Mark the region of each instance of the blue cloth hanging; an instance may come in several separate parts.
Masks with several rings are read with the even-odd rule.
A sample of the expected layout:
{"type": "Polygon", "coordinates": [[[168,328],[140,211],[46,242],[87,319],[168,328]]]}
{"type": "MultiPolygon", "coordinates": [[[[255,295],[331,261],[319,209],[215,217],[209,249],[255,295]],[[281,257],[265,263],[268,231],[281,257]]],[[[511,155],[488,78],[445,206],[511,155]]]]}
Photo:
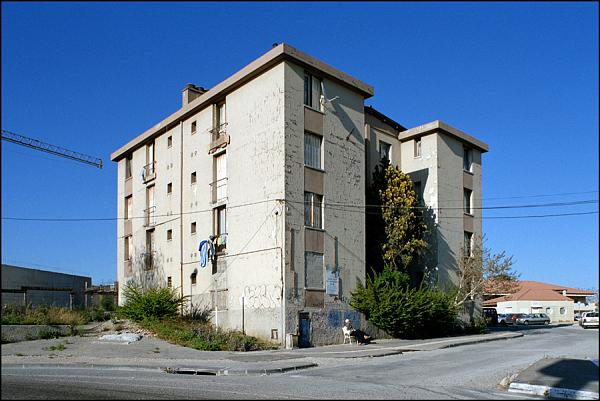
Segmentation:
{"type": "Polygon", "coordinates": [[[200,255],[200,264],[202,268],[206,267],[208,259],[209,247],[208,241],[203,239],[200,243],[199,247],[200,255]]]}

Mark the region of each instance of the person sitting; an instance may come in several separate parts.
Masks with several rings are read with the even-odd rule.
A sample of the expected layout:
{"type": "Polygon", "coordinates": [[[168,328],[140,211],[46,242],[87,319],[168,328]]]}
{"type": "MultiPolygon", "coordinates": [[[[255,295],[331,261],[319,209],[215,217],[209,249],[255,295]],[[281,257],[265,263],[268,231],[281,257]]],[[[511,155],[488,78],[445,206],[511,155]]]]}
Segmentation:
{"type": "Polygon", "coordinates": [[[366,335],[366,333],[360,330],[354,329],[350,320],[351,319],[345,319],[344,327],[344,331],[349,333],[350,336],[355,338],[358,344],[367,344],[370,342],[371,338],[370,336],[366,335]]]}

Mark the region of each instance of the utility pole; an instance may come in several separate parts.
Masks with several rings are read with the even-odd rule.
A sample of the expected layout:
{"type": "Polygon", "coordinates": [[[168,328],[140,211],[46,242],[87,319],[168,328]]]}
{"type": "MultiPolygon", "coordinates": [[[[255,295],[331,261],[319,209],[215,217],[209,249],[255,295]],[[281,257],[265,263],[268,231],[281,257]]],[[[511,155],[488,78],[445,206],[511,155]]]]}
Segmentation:
{"type": "Polygon", "coordinates": [[[70,159],[92,165],[101,169],[103,164],[101,159],[90,156],[54,145],[50,144],[5,130],[2,130],[2,140],[4,140],[34,149],[70,159]]]}

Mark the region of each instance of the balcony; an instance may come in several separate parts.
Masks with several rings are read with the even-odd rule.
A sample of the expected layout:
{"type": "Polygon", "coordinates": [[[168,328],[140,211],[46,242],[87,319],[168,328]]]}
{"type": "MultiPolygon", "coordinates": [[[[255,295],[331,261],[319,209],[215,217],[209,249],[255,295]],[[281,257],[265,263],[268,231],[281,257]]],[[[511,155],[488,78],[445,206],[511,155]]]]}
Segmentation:
{"type": "Polygon", "coordinates": [[[152,206],[144,210],[144,227],[154,227],[156,224],[156,206],[152,206]]]}
{"type": "Polygon", "coordinates": [[[144,166],[142,174],[143,182],[146,183],[156,178],[156,161],[153,162],[148,164],[144,166]]]}
{"type": "Polygon", "coordinates": [[[217,150],[225,147],[229,144],[230,138],[227,132],[227,123],[223,123],[209,131],[211,134],[211,142],[209,146],[209,154],[213,153],[217,150]]]}
{"type": "Polygon", "coordinates": [[[141,261],[143,269],[147,271],[148,270],[152,270],[154,267],[156,256],[156,252],[152,251],[148,252],[146,252],[141,254],[141,261]]]}
{"type": "Polygon", "coordinates": [[[226,202],[227,198],[227,183],[228,179],[226,177],[215,181],[209,184],[211,189],[211,200],[212,204],[226,202]]]}
{"type": "Polygon", "coordinates": [[[222,253],[225,251],[227,242],[227,233],[222,233],[217,235],[214,241],[215,245],[215,249],[216,253],[222,253]]]}

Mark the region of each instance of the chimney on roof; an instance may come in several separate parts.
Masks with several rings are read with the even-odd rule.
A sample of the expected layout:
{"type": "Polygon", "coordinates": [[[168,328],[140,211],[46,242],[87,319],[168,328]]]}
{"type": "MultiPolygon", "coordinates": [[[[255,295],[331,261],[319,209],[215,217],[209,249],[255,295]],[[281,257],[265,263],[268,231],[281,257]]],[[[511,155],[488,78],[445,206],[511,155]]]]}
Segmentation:
{"type": "Polygon", "coordinates": [[[188,104],[206,92],[207,92],[207,89],[200,87],[195,86],[194,84],[188,83],[182,92],[182,107],[188,104]]]}

